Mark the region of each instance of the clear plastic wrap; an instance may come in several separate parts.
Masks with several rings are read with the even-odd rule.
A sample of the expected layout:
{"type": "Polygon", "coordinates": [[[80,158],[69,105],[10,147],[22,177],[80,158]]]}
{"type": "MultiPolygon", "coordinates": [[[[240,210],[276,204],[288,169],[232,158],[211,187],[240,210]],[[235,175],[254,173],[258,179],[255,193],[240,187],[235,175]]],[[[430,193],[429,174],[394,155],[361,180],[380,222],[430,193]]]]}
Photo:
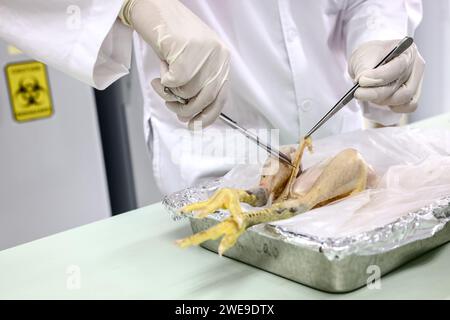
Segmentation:
{"type": "MultiPolygon", "coordinates": [[[[384,128],[386,129],[370,130],[350,133],[319,140],[313,142],[314,150],[313,154],[305,153],[303,161],[304,169],[335,155],[346,148],[353,148],[359,151],[367,162],[374,168],[376,175],[380,178],[376,188],[367,190],[357,195],[294,217],[290,219],[272,223],[286,231],[299,234],[307,234],[320,237],[339,237],[348,236],[374,229],[392,222],[400,217],[446,196],[450,196],[450,131],[442,131],[401,128],[384,128]]],[[[257,184],[259,178],[260,166],[239,166],[230,171],[224,178],[221,187],[248,188],[257,184]]]]}

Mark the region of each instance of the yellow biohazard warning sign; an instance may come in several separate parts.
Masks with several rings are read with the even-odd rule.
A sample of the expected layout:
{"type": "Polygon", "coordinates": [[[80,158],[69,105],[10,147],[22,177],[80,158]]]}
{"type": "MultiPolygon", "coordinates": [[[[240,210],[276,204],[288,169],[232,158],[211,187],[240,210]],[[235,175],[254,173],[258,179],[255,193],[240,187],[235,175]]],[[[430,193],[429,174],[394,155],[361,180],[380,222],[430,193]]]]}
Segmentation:
{"type": "Polygon", "coordinates": [[[24,62],[8,64],[5,68],[12,110],[15,118],[18,122],[22,122],[50,117],[53,113],[53,108],[47,72],[45,64],[35,61],[24,62]]]}

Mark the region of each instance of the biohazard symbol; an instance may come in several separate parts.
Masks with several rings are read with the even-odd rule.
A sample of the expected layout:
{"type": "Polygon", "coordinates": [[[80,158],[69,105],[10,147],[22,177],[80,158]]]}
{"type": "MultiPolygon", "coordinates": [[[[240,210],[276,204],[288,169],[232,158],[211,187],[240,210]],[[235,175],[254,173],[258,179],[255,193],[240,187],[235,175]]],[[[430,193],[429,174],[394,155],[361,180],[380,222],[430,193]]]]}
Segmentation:
{"type": "Polygon", "coordinates": [[[42,104],[42,98],[45,93],[45,89],[40,85],[36,77],[30,78],[23,78],[19,80],[19,87],[17,91],[16,90],[16,95],[20,102],[23,107],[27,107],[38,106],[42,104]]]}
{"type": "Polygon", "coordinates": [[[26,62],[13,63],[6,65],[5,72],[8,85],[8,91],[14,118],[19,122],[23,122],[51,117],[53,113],[53,108],[47,71],[45,64],[37,61],[24,61],[26,62]]]}

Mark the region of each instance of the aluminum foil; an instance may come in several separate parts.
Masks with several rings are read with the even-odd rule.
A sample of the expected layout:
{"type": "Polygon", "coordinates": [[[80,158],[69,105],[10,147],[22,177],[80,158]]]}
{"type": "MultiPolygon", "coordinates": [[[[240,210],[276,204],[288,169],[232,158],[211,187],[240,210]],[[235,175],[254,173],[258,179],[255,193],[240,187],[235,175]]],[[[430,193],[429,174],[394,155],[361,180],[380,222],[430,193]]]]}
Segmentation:
{"type": "MultiPolygon", "coordinates": [[[[432,237],[450,221],[450,194],[449,196],[435,201],[426,206],[405,215],[393,222],[382,227],[378,228],[352,236],[335,238],[320,238],[305,234],[297,234],[285,231],[282,227],[269,224],[255,226],[249,229],[263,236],[277,239],[323,253],[330,261],[342,259],[351,255],[368,255],[381,254],[415,241],[432,237]]],[[[184,217],[192,217],[192,215],[181,216],[178,212],[180,208],[190,203],[206,200],[222,183],[221,179],[215,179],[197,186],[189,188],[165,197],[162,202],[164,207],[168,210],[173,220],[178,220],[184,217]]],[[[228,211],[221,210],[209,216],[218,221],[222,220],[228,216],[228,211]]]]}
{"type": "Polygon", "coordinates": [[[214,179],[216,180],[211,180],[197,186],[191,187],[164,197],[162,201],[163,206],[168,210],[173,220],[177,221],[187,217],[192,216],[191,214],[183,215],[179,214],[179,209],[188,204],[208,199],[208,198],[214,191],[218,189],[221,184],[221,179],[214,179]]]}
{"type": "Polygon", "coordinates": [[[405,245],[414,241],[428,238],[433,236],[445,226],[450,220],[450,196],[445,198],[437,200],[432,203],[413,212],[407,214],[395,221],[382,227],[378,228],[352,236],[337,238],[319,238],[309,235],[295,234],[287,232],[278,226],[267,225],[265,229],[273,231],[276,234],[284,241],[314,248],[322,252],[330,260],[341,259],[350,255],[369,255],[380,254],[405,245]]]}

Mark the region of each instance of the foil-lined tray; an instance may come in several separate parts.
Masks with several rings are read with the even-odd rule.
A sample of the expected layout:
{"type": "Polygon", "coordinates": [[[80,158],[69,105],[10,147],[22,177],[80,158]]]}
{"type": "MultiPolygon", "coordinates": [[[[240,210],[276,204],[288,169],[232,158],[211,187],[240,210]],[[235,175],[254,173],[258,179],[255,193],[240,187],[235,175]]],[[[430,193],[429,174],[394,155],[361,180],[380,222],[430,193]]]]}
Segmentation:
{"type": "MultiPolygon", "coordinates": [[[[256,225],[246,231],[234,247],[224,254],[229,257],[292,280],[328,292],[346,292],[354,290],[373,280],[374,269],[379,271],[380,277],[416,257],[438,246],[450,241],[450,195],[435,201],[426,206],[405,215],[399,219],[382,227],[351,236],[334,238],[320,238],[304,234],[293,234],[278,226],[267,224],[256,225]]],[[[221,184],[221,180],[217,179],[178,192],[164,198],[163,204],[175,220],[182,219],[177,210],[187,204],[207,199],[221,184]]],[[[225,211],[219,211],[205,219],[196,219],[193,215],[188,216],[194,233],[204,230],[216,224],[229,214],[225,211]]],[[[202,247],[217,252],[219,240],[203,242],[202,247]]]]}

